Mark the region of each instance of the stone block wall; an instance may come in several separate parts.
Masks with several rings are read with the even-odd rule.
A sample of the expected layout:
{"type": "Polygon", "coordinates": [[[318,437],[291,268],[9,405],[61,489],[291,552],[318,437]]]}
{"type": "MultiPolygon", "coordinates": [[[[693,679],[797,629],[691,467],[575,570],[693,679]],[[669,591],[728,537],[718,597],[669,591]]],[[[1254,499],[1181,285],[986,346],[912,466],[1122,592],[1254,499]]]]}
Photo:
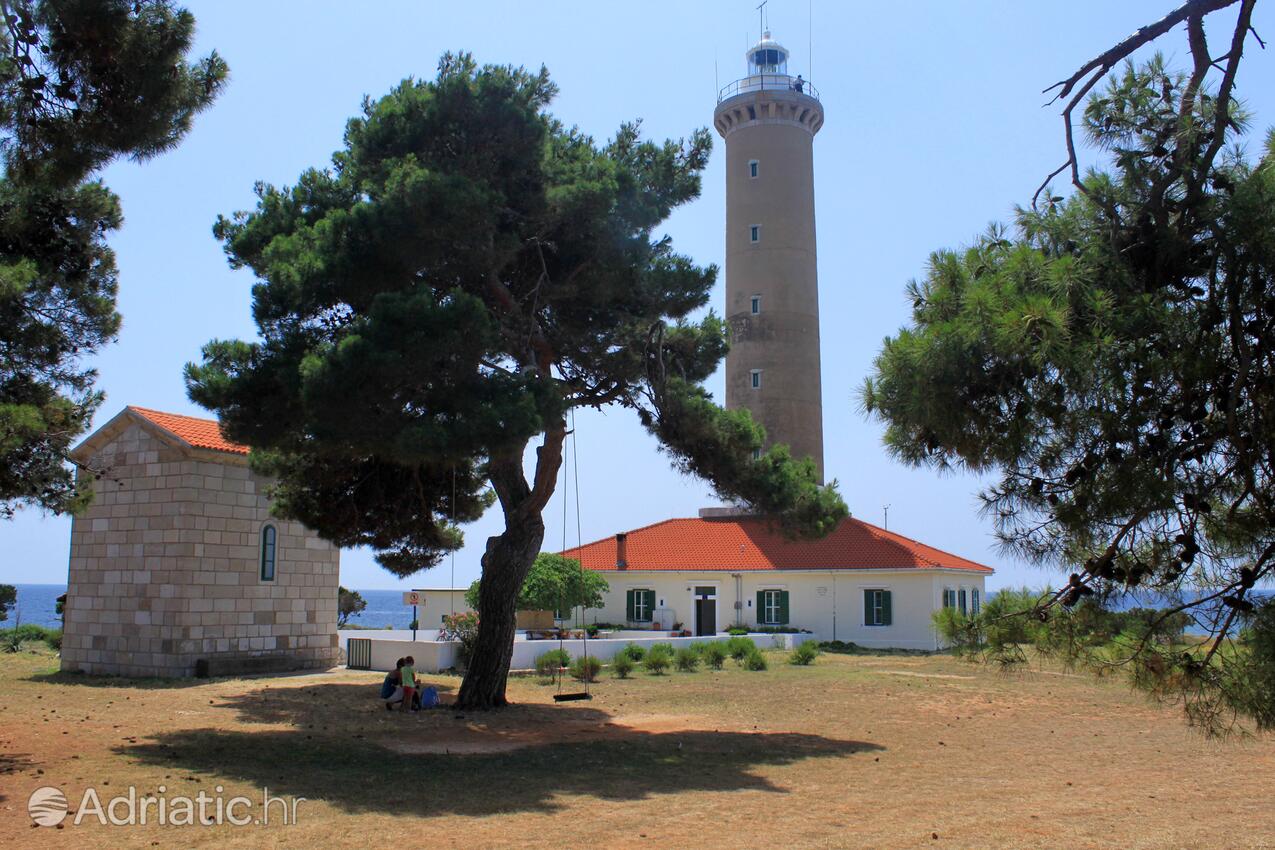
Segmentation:
{"type": "Polygon", "coordinates": [[[97,494],[91,506],[73,521],[62,661],[63,670],[131,676],[193,676],[196,659],[284,655],[295,669],[328,667],[337,663],[336,609],[340,551],[295,522],[281,521],[269,515],[263,480],[250,471],[243,456],[169,444],[138,423],[131,423],[95,452],[90,465],[107,472],[93,483],[97,494]],[[277,529],[276,579],[263,582],[260,573],[261,534],[267,523],[277,529]]]}

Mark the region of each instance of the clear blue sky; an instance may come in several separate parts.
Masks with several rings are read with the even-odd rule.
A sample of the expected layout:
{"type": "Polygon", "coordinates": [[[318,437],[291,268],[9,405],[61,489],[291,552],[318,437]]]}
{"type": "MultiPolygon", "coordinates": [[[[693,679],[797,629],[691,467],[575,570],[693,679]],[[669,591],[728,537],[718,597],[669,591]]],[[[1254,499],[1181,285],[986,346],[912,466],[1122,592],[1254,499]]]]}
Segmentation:
{"type": "MultiPolygon", "coordinates": [[[[231,272],[209,230],[217,215],[251,207],[253,182],[291,183],[304,168],[327,164],[364,95],[379,96],[406,76],[432,77],[441,52],[469,49],[479,61],[548,67],[562,91],[552,111],[602,141],[623,121],[639,117],[652,138],[679,137],[711,122],[717,86],[743,75],[745,46],[758,35],[754,0],[608,2],[352,3],[209,1],[189,3],[199,22],[198,54],[216,48],[231,65],[230,85],[178,149],[149,164],[118,163],[102,176],[121,197],[127,224],[112,240],[121,269],[122,336],[94,360],[106,398],[99,425],[128,403],[206,416],[187,400],[180,370],[209,338],[252,337],[249,272],[231,272]]],[[[1045,108],[1041,90],[1176,4],[1176,0],[879,3],[814,0],[811,27],[808,0],[770,0],[770,29],[792,52],[790,70],[810,78],[822,95],[827,122],[815,142],[826,464],[855,516],[879,524],[888,503],[890,529],[998,568],[990,586],[1048,581],[1050,572],[1014,562],[996,549],[990,522],[979,517],[974,477],[908,469],[888,459],[881,446],[881,427],[858,413],[856,392],[884,338],[908,320],[904,284],[922,273],[930,251],[964,244],[993,220],[1005,220],[1064,155],[1057,108],[1045,108]]],[[[691,516],[714,501],[705,485],[672,472],[630,413],[617,410],[578,413],[581,516],[585,541],[675,516],[691,516]]],[[[27,511],[0,525],[0,579],[9,582],[65,582],[70,521],[27,511]]],[[[704,178],[703,197],[675,214],[666,227],[678,248],[704,263],[724,261],[724,185],[720,139],[704,178]]],[[[448,564],[401,582],[375,565],[367,551],[343,552],[341,582],[357,589],[447,585],[452,579],[448,564]]],[[[1262,129],[1275,120],[1272,59],[1251,41],[1238,86],[1262,129]]],[[[485,539],[501,527],[498,511],[466,530],[467,546],[455,556],[455,582],[466,585],[477,576],[485,539]]],[[[547,549],[562,544],[562,489],[547,508],[547,549]]],[[[1188,50],[1181,29],[1162,39],[1158,49],[1183,61],[1188,50]]],[[[1263,37],[1275,36],[1275,11],[1262,3],[1254,23],[1263,37]]],[[[1208,19],[1221,54],[1231,12],[1208,19]]],[[[570,493],[570,544],[575,544],[575,494],[570,493]]],[[[720,399],[720,375],[709,386],[720,399]]]]}

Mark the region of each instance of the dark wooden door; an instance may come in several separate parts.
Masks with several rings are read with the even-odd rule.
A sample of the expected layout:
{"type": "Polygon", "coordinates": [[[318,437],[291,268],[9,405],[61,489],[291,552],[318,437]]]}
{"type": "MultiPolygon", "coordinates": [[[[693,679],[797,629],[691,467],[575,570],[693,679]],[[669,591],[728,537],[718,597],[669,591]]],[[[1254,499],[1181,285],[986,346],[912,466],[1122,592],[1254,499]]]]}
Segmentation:
{"type": "Polygon", "coordinates": [[[709,636],[717,634],[715,621],[716,603],[715,599],[696,599],[696,636],[709,636]]]}

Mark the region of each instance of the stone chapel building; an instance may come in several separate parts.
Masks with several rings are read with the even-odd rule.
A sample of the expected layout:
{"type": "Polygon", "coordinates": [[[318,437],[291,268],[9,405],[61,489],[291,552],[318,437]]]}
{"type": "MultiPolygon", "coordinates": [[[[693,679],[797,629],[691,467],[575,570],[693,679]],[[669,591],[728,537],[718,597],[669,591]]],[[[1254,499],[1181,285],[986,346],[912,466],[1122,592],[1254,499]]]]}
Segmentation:
{"type": "Polygon", "coordinates": [[[61,663],[64,671],[131,676],[213,675],[331,667],[338,661],[336,624],[340,551],[300,524],[271,517],[263,479],[248,469],[248,447],[225,440],[216,421],[128,406],[71,452],[77,463],[96,471],[93,502],[73,523],[61,663]]]}

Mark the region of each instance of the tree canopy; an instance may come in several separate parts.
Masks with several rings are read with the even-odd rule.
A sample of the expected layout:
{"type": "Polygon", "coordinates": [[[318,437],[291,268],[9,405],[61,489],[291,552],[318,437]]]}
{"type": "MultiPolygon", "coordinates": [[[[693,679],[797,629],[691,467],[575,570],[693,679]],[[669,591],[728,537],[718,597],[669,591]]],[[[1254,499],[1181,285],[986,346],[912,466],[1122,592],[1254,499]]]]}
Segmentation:
{"type": "Polygon", "coordinates": [[[911,324],[886,341],[860,399],[867,410],[885,421],[888,450],[910,464],[1000,471],[1000,480],[982,495],[1001,542],[1018,555],[1071,570],[1069,581],[1033,608],[1039,618],[1091,596],[1153,591],[1155,600],[1169,599],[1164,617],[1188,610],[1215,641],[1165,654],[1144,640],[1121,662],[1138,668],[1196,708],[1200,719],[1216,718],[1218,707],[1254,716],[1261,697],[1235,678],[1253,656],[1221,650],[1262,601],[1254,592],[1275,570],[1275,155],[1275,132],[1254,152],[1240,146],[1248,119],[1231,94],[1253,3],[1244,0],[1226,56],[1214,58],[1204,37],[1203,14],[1226,3],[1188,2],[1176,19],[1187,23],[1194,66],[1177,74],[1158,56],[1141,65],[1129,64],[1092,92],[1083,110],[1082,131],[1108,158],[1108,167],[1087,173],[1067,199],[1046,188],[1042,205],[1018,209],[1013,228],[995,226],[964,250],[933,253],[925,277],[907,288],[913,304],[911,324]]]}
{"type": "MultiPolygon", "coordinates": [[[[601,608],[603,603],[602,595],[610,588],[604,577],[595,572],[582,569],[579,560],[566,558],[557,554],[543,552],[536,556],[519,593],[517,603],[518,610],[559,611],[565,613],[577,608],[601,608]]],[[[465,600],[473,608],[477,609],[480,601],[481,580],[475,580],[466,591],[465,600]]]]}
{"type": "Polygon", "coordinates": [[[190,128],[193,116],[212,102],[224,82],[227,67],[215,53],[191,65],[186,62],[194,31],[194,17],[168,2],[111,0],[6,0],[0,32],[0,240],[0,512],[7,515],[24,502],[56,513],[76,509],[85,500],[66,461],[70,444],[85,431],[103,396],[94,389],[95,371],[84,366],[84,359],[115,338],[121,322],[115,307],[118,280],[114,256],[105,239],[123,223],[118,198],[91,175],[121,155],[142,161],[174,146],[190,128]]]}
{"type": "Polygon", "coordinates": [[[782,446],[753,461],[764,435],[746,412],[721,410],[700,386],[727,351],[727,327],[716,314],[689,318],[707,304],[717,268],[698,266],[655,230],[674,208],[696,198],[712,141],[704,129],[681,141],[645,142],[636,123],[623,125],[605,145],[563,125],[546,110],[556,91],[547,72],[478,65],[466,54],[448,54],[433,81],[406,80],[351,121],[330,169],[306,171],[292,187],[259,186],[257,208],[216,222],[231,263],[257,275],[252,301],[260,342],[213,341],[186,371],[192,399],[217,412],[229,436],[252,445],[255,468],[276,477],[275,508],[342,546],[368,545],[386,569],[405,576],[432,565],[463,542],[459,528],[499,502],[506,530],[489,540],[483,560],[480,633],[460,697],[472,707],[503,704],[516,599],[544,536],[543,509],[554,489],[571,407],[619,405],[635,410],[679,467],[707,478],[723,496],[758,506],[794,534],[821,534],[846,512],[833,487],[819,487],[812,460],[792,460],[782,446]],[[523,467],[529,445],[539,438],[529,476],[523,467]]]}

